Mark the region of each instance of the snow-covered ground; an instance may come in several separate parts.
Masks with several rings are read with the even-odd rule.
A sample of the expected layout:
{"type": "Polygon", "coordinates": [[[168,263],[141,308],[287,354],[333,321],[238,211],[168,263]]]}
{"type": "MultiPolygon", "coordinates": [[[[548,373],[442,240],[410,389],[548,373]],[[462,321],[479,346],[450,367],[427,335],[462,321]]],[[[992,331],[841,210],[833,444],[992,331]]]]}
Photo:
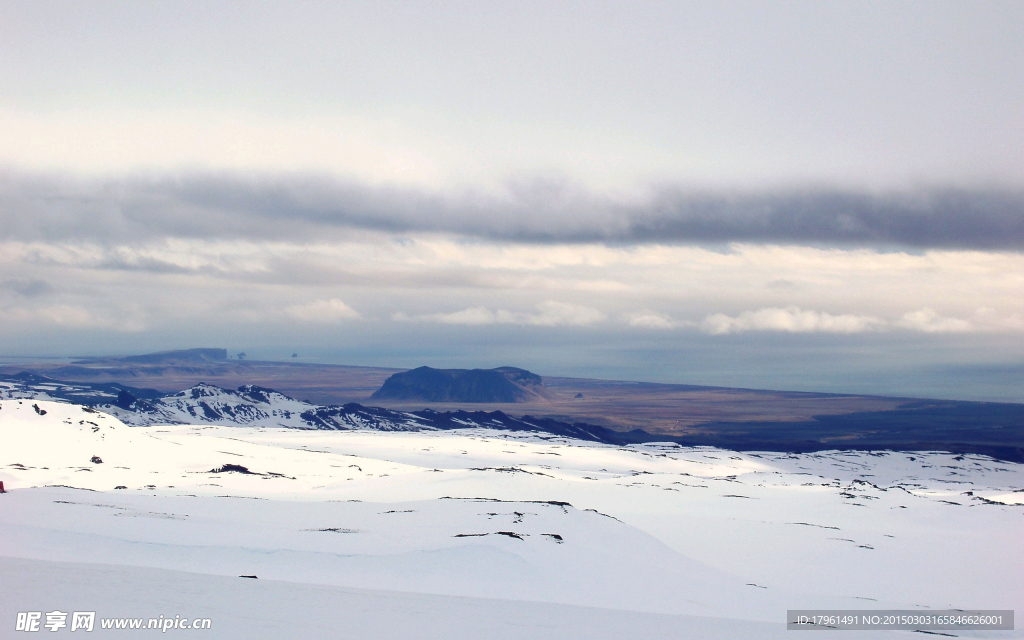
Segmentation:
{"type": "MultiPolygon", "coordinates": [[[[970,608],[1024,610],[1024,467],[979,456],[924,453],[753,454],[655,444],[619,447],[535,434],[484,430],[395,432],[323,431],[201,425],[128,427],[113,417],[75,405],[33,400],[0,401],[0,478],[10,493],[0,496],[0,571],[8,588],[0,603],[0,629],[13,629],[16,611],[97,610],[97,616],[210,616],[217,629],[209,637],[518,637],[783,637],[787,608],[910,609],[970,608]]],[[[1016,631],[975,633],[983,637],[1023,637],[1016,631]]]]}

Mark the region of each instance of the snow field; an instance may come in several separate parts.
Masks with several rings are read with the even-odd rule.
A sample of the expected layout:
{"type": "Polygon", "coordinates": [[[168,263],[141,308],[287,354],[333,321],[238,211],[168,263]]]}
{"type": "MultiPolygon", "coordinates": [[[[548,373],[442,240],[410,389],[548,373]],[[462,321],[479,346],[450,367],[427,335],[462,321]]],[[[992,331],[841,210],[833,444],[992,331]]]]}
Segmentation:
{"type": "MultiPolygon", "coordinates": [[[[787,608],[1024,608],[1022,532],[1024,469],[983,457],[928,453],[749,454],[667,445],[616,447],[550,437],[483,430],[406,432],[327,431],[211,426],[126,427],[115,418],[73,405],[42,401],[0,401],[0,476],[10,493],[0,497],[0,543],[5,563],[34,562],[30,575],[53,575],[53,562],[74,568],[66,588],[72,594],[91,578],[84,562],[124,571],[125,581],[143,580],[143,568],[182,573],[170,583],[203,588],[247,574],[260,575],[260,589],[284,589],[287,582],[323,595],[333,589],[375,590],[392,598],[489,598],[483,609],[522,606],[524,622],[534,609],[571,607],[595,607],[610,614],[663,616],[682,628],[703,616],[725,621],[706,637],[729,637],[750,620],[770,625],[757,628],[760,638],[775,634],[787,608]]],[[[230,617],[243,603],[221,599],[221,613],[230,617]]],[[[62,589],[37,582],[37,595],[51,597],[62,589]]],[[[167,598],[188,598],[168,587],[167,598]]]]}

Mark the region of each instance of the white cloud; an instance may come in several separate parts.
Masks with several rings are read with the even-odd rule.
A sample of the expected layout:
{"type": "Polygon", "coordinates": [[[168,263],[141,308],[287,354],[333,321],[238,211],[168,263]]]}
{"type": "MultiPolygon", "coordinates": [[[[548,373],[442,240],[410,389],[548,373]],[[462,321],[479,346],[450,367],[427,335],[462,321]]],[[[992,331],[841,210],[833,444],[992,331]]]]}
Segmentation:
{"type": "Polygon", "coordinates": [[[106,323],[97,318],[86,309],[76,306],[65,304],[56,304],[29,309],[21,308],[12,310],[5,314],[9,321],[27,323],[39,322],[61,326],[74,327],[105,327],[106,323]]]}
{"type": "Polygon", "coordinates": [[[902,327],[928,333],[961,333],[970,332],[975,329],[974,325],[969,321],[956,318],[939,316],[932,308],[924,308],[919,310],[904,314],[897,324],[902,327]]]}
{"type": "Polygon", "coordinates": [[[629,326],[643,329],[666,330],[675,328],[681,324],[668,316],[660,313],[648,311],[644,311],[631,315],[628,321],[629,326]]]}
{"type": "Polygon", "coordinates": [[[850,314],[835,315],[811,310],[803,310],[798,307],[793,306],[784,308],[765,308],[754,311],[745,311],[734,317],[719,313],[707,316],[701,324],[701,330],[714,335],[719,335],[752,331],[771,331],[795,333],[806,333],[813,332],[849,334],[875,330],[885,326],[885,322],[876,317],[850,314]]]}
{"type": "Polygon", "coordinates": [[[582,326],[596,323],[604,320],[606,316],[598,310],[588,307],[552,301],[547,301],[538,305],[539,313],[528,316],[528,324],[547,326],[582,326]]]}
{"type": "Polygon", "coordinates": [[[552,327],[559,326],[585,326],[605,320],[607,316],[599,311],[589,307],[553,301],[547,301],[536,305],[537,313],[511,312],[503,309],[493,310],[482,307],[468,308],[457,312],[429,314],[412,316],[402,313],[396,313],[391,317],[397,321],[422,321],[461,325],[487,325],[506,324],[544,326],[552,327]]]}
{"type": "Polygon", "coordinates": [[[332,323],[361,318],[360,314],[342,301],[336,298],[324,300],[317,300],[304,305],[295,305],[286,308],[286,313],[295,319],[303,322],[326,323],[332,323]]]}
{"type": "Polygon", "coordinates": [[[433,321],[444,324],[471,325],[518,324],[516,315],[504,310],[495,311],[482,307],[474,307],[451,313],[445,313],[429,314],[417,317],[410,317],[403,314],[399,318],[396,314],[396,319],[433,321]]]}
{"type": "Polygon", "coordinates": [[[1015,333],[1024,332],[1024,315],[1017,313],[1003,313],[991,308],[985,307],[978,308],[966,319],[949,316],[943,316],[930,307],[926,307],[903,315],[897,324],[902,327],[929,333],[967,333],[971,332],[1006,333],[1015,333]]]}
{"type": "Polygon", "coordinates": [[[31,307],[22,306],[0,309],[0,324],[6,328],[27,329],[37,329],[41,327],[58,327],[64,329],[97,329],[121,332],[141,332],[148,328],[143,310],[131,305],[116,307],[90,309],[80,304],[55,303],[31,307]]]}

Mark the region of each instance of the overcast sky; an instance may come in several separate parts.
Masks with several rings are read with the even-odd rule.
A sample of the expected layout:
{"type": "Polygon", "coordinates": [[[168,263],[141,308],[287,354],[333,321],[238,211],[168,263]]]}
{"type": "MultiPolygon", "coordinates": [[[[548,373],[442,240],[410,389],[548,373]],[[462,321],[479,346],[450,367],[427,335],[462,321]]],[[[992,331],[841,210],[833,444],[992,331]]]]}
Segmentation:
{"type": "Polygon", "coordinates": [[[1024,3],[1015,2],[275,3],[30,2],[0,3],[0,356],[121,353],[217,345],[259,356],[401,366],[526,366],[544,373],[764,387],[1024,400],[1024,152],[1024,3]]]}

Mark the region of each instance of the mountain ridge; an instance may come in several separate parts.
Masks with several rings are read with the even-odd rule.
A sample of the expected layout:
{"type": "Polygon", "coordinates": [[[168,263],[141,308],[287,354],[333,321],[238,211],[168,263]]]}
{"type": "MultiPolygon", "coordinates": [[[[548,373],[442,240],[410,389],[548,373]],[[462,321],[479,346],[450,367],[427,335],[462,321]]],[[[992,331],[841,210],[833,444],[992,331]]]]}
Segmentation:
{"type": "Polygon", "coordinates": [[[956,454],[973,453],[1013,462],[1024,462],[1024,405],[933,401],[909,401],[892,410],[860,412],[840,415],[816,415],[810,420],[781,422],[706,422],[687,435],[655,434],[642,429],[614,430],[593,424],[526,415],[517,418],[501,411],[433,410],[427,409],[408,411],[350,403],[341,405],[315,405],[257,385],[241,385],[236,391],[202,383],[182,391],[145,398],[134,395],[152,395],[154,391],[110,384],[70,383],[28,374],[19,376],[0,376],[0,399],[54,400],[84,405],[115,416],[128,425],[186,424],[308,429],[402,431],[474,429],[520,431],[619,445],[665,442],[686,446],[709,446],[738,451],[782,451],[794,453],[833,450],[945,451],[956,454]]]}
{"type": "Polygon", "coordinates": [[[243,385],[233,391],[203,382],[182,391],[144,398],[135,397],[133,391],[149,392],[128,387],[86,383],[69,383],[29,374],[25,376],[0,376],[0,398],[52,400],[82,404],[111,415],[131,426],[146,426],[163,424],[207,424],[319,430],[419,431],[481,428],[554,435],[610,444],[624,443],[618,433],[600,426],[577,423],[568,423],[527,416],[517,418],[498,411],[401,411],[352,403],[322,406],[295,399],[274,390],[254,385],[243,385]]]}

